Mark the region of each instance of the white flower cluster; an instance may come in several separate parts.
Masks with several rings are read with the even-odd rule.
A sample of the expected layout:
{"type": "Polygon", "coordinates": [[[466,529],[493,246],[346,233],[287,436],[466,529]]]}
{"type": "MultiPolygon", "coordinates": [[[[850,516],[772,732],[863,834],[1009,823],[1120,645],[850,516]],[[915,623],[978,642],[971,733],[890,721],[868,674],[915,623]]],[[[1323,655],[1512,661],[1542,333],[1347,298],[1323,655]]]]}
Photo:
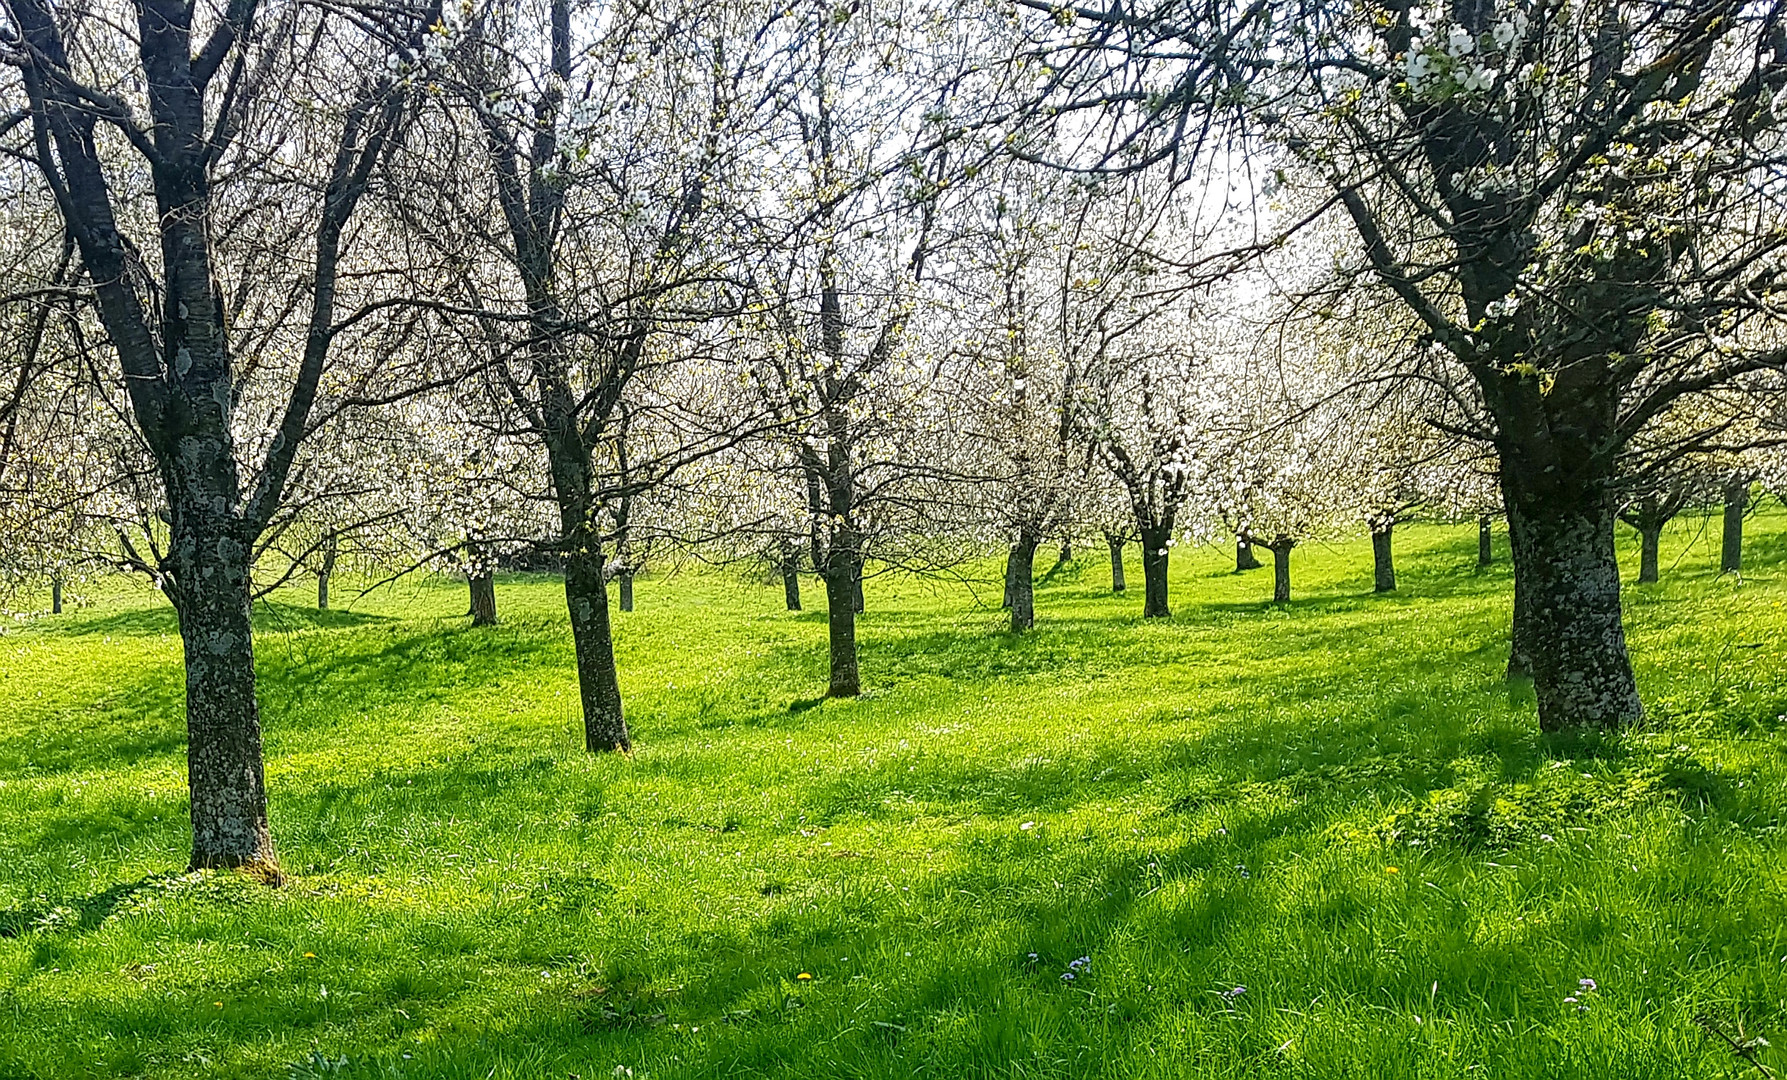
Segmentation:
{"type": "MultiPolygon", "coordinates": [[[[1418,6],[1410,11],[1410,19],[1414,34],[1404,59],[1404,75],[1409,90],[1420,96],[1438,98],[1482,94],[1494,88],[1503,79],[1505,66],[1518,44],[1526,38],[1529,18],[1517,9],[1511,10],[1491,26],[1487,34],[1480,36],[1463,27],[1445,23],[1443,13],[1418,6]]],[[[1527,63],[1516,74],[1517,81],[1528,82],[1536,78],[1537,68],[1527,63]]]]}

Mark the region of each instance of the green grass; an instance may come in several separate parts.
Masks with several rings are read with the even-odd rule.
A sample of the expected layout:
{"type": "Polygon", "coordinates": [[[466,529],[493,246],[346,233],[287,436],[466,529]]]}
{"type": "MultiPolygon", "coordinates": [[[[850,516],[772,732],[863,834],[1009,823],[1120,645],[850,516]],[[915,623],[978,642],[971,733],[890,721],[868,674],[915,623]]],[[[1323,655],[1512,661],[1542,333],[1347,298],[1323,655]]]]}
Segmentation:
{"type": "Polygon", "coordinates": [[[1171,622],[1143,622],[1139,595],[1109,597],[1101,552],[1044,581],[1033,635],[1005,634],[994,590],[886,578],[869,583],[862,700],[824,703],[823,613],[783,613],[778,585],[691,574],[640,583],[640,611],[619,618],[618,650],[638,752],[632,759],[581,753],[569,639],[557,584],[541,577],[501,581],[502,626],[467,628],[461,586],[409,583],[321,617],[292,596],[261,607],[258,646],[274,829],[291,886],[272,892],[228,875],[187,875],[180,645],[157,597],[114,590],[92,607],[0,635],[0,1078],[192,1076],[635,1077],[1730,1077],[1759,1072],[1695,1026],[1697,1016],[1787,1045],[1787,720],[1787,516],[1755,522],[1746,580],[1718,579],[1699,518],[1666,537],[1664,582],[1627,591],[1633,652],[1651,716],[1644,730],[1605,739],[1541,737],[1529,693],[1503,683],[1508,565],[1476,571],[1474,528],[1399,531],[1401,593],[1370,596],[1367,543],[1299,548],[1296,601],[1271,607],[1269,570],[1232,575],[1225,551],[1179,551],[1171,622]]]}

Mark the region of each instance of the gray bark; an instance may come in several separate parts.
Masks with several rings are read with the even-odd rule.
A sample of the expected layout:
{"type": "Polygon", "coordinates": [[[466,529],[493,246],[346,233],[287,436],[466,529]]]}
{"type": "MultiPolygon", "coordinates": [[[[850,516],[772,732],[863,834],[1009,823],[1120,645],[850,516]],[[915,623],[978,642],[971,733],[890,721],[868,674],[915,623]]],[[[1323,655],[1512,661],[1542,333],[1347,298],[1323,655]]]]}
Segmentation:
{"type": "Polygon", "coordinates": [[[319,611],[325,611],[329,609],[331,577],[338,558],[338,538],[332,534],[325,539],[322,554],[322,561],[318,572],[317,591],[317,606],[319,611]]]}
{"type": "Polygon", "coordinates": [[[1236,545],[1236,572],[1241,572],[1261,568],[1263,565],[1254,554],[1251,543],[1246,538],[1237,538],[1236,545]]]}
{"type": "Polygon", "coordinates": [[[1381,523],[1379,528],[1374,528],[1371,534],[1374,558],[1374,592],[1381,593],[1395,591],[1397,587],[1392,548],[1393,523],[1381,523]]]}
{"type": "Polygon", "coordinates": [[[802,606],[797,554],[785,553],[779,567],[784,587],[786,611],[801,611],[802,606]]]}
{"type": "Polygon", "coordinates": [[[1727,485],[1724,494],[1724,503],[1720,573],[1741,573],[1742,557],[1743,525],[1749,502],[1750,486],[1749,481],[1739,480],[1727,485]]]}
{"type": "Polygon", "coordinates": [[[621,570],[619,577],[619,608],[624,613],[630,613],[635,610],[634,587],[634,573],[630,568],[621,570]]]}
{"type": "Polygon", "coordinates": [[[1478,567],[1487,567],[1493,563],[1493,547],[1492,542],[1491,519],[1490,515],[1481,515],[1478,520],[1478,567]]]}
{"type": "Polygon", "coordinates": [[[857,591],[860,585],[855,563],[846,547],[834,547],[827,561],[822,577],[826,585],[828,614],[828,639],[830,670],[828,697],[853,697],[860,694],[860,686],[855,629],[857,591]]]}
{"type": "Polygon", "coordinates": [[[63,610],[63,581],[60,576],[52,577],[52,614],[61,614],[63,610]]]}
{"type": "Polygon", "coordinates": [[[1293,539],[1280,535],[1266,546],[1273,552],[1274,584],[1273,602],[1278,603],[1288,602],[1291,598],[1291,578],[1290,555],[1295,543],[1293,539]]]}
{"type": "Polygon", "coordinates": [[[604,560],[600,551],[573,550],[566,560],[565,589],[574,641],[587,751],[594,752],[631,750],[630,734],[624,715],[613,648],[604,560]]]}
{"type": "Polygon", "coordinates": [[[1659,581],[1659,557],[1661,525],[1640,527],[1641,547],[1641,566],[1638,580],[1642,583],[1651,583],[1659,581]]]}
{"type": "Polygon", "coordinates": [[[1105,536],[1110,553],[1112,577],[1112,593],[1121,593],[1126,591],[1126,582],[1123,555],[1125,543],[1123,538],[1107,532],[1105,536]]]}
{"type": "Polygon", "coordinates": [[[1034,590],[1033,575],[1035,554],[1042,537],[1026,532],[1021,534],[1017,543],[1012,546],[1008,560],[1006,589],[1010,599],[1010,627],[1015,632],[1026,631],[1034,627],[1034,590]]]}
{"type": "Polygon", "coordinates": [[[471,572],[468,576],[471,621],[473,626],[496,625],[498,618],[493,572],[487,568],[471,572]]]}
{"type": "Polygon", "coordinates": [[[1168,590],[1168,577],[1171,529],[1154,527],[1141,529],[1142,556],[1144,576],[1144,617],[1151,618],[1171,617],[1168,590]]]}

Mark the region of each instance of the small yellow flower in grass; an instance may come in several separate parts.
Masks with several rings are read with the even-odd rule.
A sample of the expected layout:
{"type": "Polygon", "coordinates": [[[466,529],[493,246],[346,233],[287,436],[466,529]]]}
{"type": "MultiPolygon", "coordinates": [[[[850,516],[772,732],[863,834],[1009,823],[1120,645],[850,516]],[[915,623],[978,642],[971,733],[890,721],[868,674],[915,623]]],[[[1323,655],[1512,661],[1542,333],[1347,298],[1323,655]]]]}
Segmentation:
{"type": "Polygon", "coordinates": [[[810,973],[802,972],[796,976],[798,981],[811,981],[813,977],[810,973]]]}
{"type": "Polygon", "coordinates": [[[313,952],[306,952],[302,954],[304,958],[308,958],[312,959],[317,958],[317,954],[313,952]]]}
{"type": "Polygon", "coordinates": [[[218,1002],[214,1002],[214,1006],[218,1008],[222,1008],[224,1004],[220,1001],[216,1001],[218,1002]]]}
{"type": "Polygon", "coordinates": [[[1395,874],[1400,872],[1398,867],[1392,866],[1385,868],[1385,872],[1391,874],[1395,874]]]}

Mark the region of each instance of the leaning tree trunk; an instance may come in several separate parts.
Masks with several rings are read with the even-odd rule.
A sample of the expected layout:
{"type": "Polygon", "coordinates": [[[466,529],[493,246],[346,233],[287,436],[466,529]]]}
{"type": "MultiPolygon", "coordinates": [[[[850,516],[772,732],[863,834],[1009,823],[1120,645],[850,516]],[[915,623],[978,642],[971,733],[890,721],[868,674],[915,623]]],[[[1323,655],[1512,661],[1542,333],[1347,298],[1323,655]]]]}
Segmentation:
{"type": "Polygon", "coordinates": [[[1493,561],[1493,548],[1492,543],[1491,520],[1490,515],[1481,515],[1478,520],[1479,529],[1478,534],[1478,567],[1485,567],[1491,565],[1493,561]]]}
{"type": "Polygon", "coordinates": [[[493,573],[488,567],[472,571],[468,575],[470,599],[470,614],[473,626],[495,625],[498,620],[496,598],[493,573]]]}
{"type": "Polygon", "coordinates": [[[1750,485],[1747,481],[1735,481],[1725,488],[1720,573],[1740,573],[1742,568],[1742,546],[1744,517],[1748,508],[1750,485]]]}
{"type": "Polygon", "coordinates": [[[250,612],[250,546],[240,539],[235,518],[189,520],[198,515],[177,511],[168,562],[174,582],[173,597],[185,655],[190,812],[194,835],[190,868],[241,868],[274,885],[283,880],[269,830],[250,612]]]}
{"type": "Polygon", "coordinates": [[[61,614],[63,610],[63,593],[64,583],[61,575],[53,576],[51,581],[52,601],[52,614],[61,614]]]}
{"type": "Polygon", "coordinates": [[[1381,593],[1395,591],[1397,587],[1393,558],[1392,542],[1394,522],[1384,522],[1373,528],[1371,534],[1374,559],[1374,592],[1381,593]]]}
{"type": "Polygon", "coordinates": [[[827,694],[831,697],[854,697],[860,694],[860,687],[855,626],[857,596],[860,580],[857,564],[847,552],[840,550],[828,556],[821,576],[825,583],[827,596],[830,679],[827,694]]]}
{"type": "Polygon", "coordinates": [[[587,751],[631,751],[630,735],[624,716],[613,643],[603,554],[576,545],[566,559],[565,588],[574,642],[587,751]]]}
{"type": "Polygon", "coordinates": [[[1296,542],[1285,537],[1278,537],[1269,547],[1273,554],[1274,586],[1273,602],[1278,603],[1288,602],[1291,598],[1291,580],[1290,553],[1296,542]]]}
{"type": "Polygon", "coordinates": [[[1641,543],[1641,562],[1638,580],[1642,583],[1653,583],[1659,581],[1659,557],[1661,524],[1647,524],[1639,528],[1641,543]]]}
{"type": "Polygon", "coordinates": [[[1263,564],[1258,560],[1253,551],[1252,544],[1244,538],[1238,538],[1236,544],[1236,572],[1241,572],[1261,568],[1263,564]]]}
{"type": "Polygon", "coordinates": [[[1510,479],[1508,514],[1517,586],[1515,652],[1521,651],[1522,622],[1527,623],[1526,661],[1530,666],[1542,730],[1553,731],[1582,726],[1617,728],[1642,719],[1643,711],[1629,659],[1623,630],[1619,571],[1614,536],[1616,508],[1605,490],[1527,492],[1510,479]]]}
{"type": "Polygon", "coordinates": [[[1008,564],[1006,589],[1010,599],[1010,626],[1015,633],[1028,630],[1034,627],[1034,587],[1033,580],[1034,558],[1042,538],[1025,530],[1011,549],[1008,564]]]}
{"type": "Polygon", "coordinates": [[[332,576],[338,557],[338,538],[332,534],[325,539],[322,554],[322,561],[318,572],[317,591],[317,606],[319,611],[329,610],[330,587],[332,576]]]}
{"type": "Polygon", "coordinates": [[[1145,595],[1143,616],[1150,618],[1165,618],[1171,615],[1168,596],[1169,541],[1172,530],[1165,528],[1144,527],[1140,531],[1141,537],[1145,595]]]}
{"type": "Polygon", "coordinates": [[[619,608],[624,613],[631,613],[635,610],[634,589],[634,572],[630,567],[621,570],[619,577],[619,608]]]}
{"type": "Polygon", "coordinates": [[[1121,593],[1126,591],[1126,582],[1123,558],[1124,541],[1122,537],[1106,532],[1105,536],[1110,552],[1112,579],[1112,593],[1121,593]]]}

